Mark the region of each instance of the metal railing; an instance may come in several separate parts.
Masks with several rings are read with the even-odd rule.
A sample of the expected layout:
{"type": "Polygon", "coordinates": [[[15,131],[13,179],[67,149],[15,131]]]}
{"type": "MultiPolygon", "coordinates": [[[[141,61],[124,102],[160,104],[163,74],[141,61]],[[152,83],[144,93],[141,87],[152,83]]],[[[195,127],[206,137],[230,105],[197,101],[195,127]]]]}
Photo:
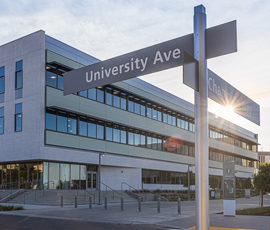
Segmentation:
{"type": "Polygon", "coordinates": [[[139,190],[138,190],[134,187],[130,185],[125,182],[121,182],[121,191],[123,191],[123,184],[127,185],[129,188],[129,192],[131,187],[133,190],[134,191],[139,192],[139,190]]]}
{"type": "Polygon", "coordinates": [[[79,189],[84,191],[84,201],[86,198],[86,193],[87,193],[92,196],[94,197],[94,203],[96,203],[95,195],[90,193],[90,192],[87,191],[87,190],[76,183],[74,182],[72,182],[73,184],[77,186],[77,196],[78,194],[79,189]]]}
{"type": "MultiPolygon", "coordinates": [[[[114,193],[116,193],[120,195],[121,196],[122,196],[124,195],[116,191],[104,183],[103,182],[99,182],[103,185],[106,186],[106,197],[107,195],[107,188],[108,188],[113,191],[113,201],[114,199],[114,193]]],[[[100,188],[99,187],[99,189],[100,189],[100,188]]]]}

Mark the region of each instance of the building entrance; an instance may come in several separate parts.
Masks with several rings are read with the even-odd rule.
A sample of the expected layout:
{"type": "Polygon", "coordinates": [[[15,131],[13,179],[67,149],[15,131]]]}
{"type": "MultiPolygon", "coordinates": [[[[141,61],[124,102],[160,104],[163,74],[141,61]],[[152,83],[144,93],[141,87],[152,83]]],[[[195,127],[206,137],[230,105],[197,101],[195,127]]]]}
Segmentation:
{"type": "Polygon", "coordinates": [[[97,188],[97,172],[87,172],[87,189],[94,190],[98,189],[97,188]]]}

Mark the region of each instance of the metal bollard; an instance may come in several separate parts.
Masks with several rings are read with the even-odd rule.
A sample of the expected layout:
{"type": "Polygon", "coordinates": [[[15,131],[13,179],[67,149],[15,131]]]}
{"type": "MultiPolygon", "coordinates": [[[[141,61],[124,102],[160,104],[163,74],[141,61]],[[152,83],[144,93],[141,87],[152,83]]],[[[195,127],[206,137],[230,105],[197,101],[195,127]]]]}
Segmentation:
{"type": "Polygon", "coordinates": [[[105,207],[104,207],[107,211],[107,196],[105,196],[105,207]]]}
{"type": "Polygon", "coordinates": [[[141,211],[141,197],[138,197],[138,209],[140,213],[141,211]]]}
{"type": "Polygon", "coordinates": [[[89,196],[89,209],[92,209],[92,198],[93,197],[89,196]]]}
{"type": "Polygon", "coordinates": [[[181,198],[178,198],[178,214],[181,214],[181,198]]]}
{"type": "Polygon", "coordinates": [[[75,208],[77,208],[77,196],[75,196],[75,208]]]}
{"type": "Polygon", "coordinates": [[[160,196],[157,200],[157,212],[160,213],[160,196]]]}
{"type": "Polygon", "coordinates": [[[25,193],[24,195],[24,206],[25,204],[25,193]]]}
{"type": "Polygon", "coordinates": [[[36,188],[35,190],[35,202],[36,200],[36,188]]]}
{"type": "Polygon", "coordinates": [[[63,195],[61,195],[61,207],[63,207],[63,195]]]}
{"type": "Polygon", "coordinates": [[[124,197],[122,195],[121,200],[121,211],[125,210],[124,209],[124,197]]]}

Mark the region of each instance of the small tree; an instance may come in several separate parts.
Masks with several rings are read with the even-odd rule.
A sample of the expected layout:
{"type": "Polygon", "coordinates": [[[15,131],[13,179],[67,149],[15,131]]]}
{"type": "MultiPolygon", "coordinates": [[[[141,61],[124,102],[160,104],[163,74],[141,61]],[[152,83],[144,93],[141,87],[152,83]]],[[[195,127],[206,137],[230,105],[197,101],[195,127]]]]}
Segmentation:
{"type": "MultiPolygon", "coordinates": [[[[191,185],[195,185],[195,173],[194,173],[191,171],[189,171],[190,180],[189,184],[191,185]]],[[[184,175],[183,182],[184,187],[188,187],[188,172],[184,175]]]]}
{"type": "Polygon", "coordinates": [[[216,176],[211,176],[209,179],[209,184],[212,189],[218,188],[219,186],[219,178],[216,176]]]}
{"type": "Polygon", "coordinates": [[[246,189],[250,189],[254,186],[252,186],[251,178],[250,177],[246,179],[244,183],[244,188],[246,189]]]}
{"type": "Polygon", "coordinates": [[[262,191],[262,196],[261,209],[263,206],[263,192],[269,192],[270,190],[270,163],[269,163],[266,162],[260,165],[259,166],[259,170],[258,174],[254,176],[254,185],[257,187],[255,188],[262,191]]]}

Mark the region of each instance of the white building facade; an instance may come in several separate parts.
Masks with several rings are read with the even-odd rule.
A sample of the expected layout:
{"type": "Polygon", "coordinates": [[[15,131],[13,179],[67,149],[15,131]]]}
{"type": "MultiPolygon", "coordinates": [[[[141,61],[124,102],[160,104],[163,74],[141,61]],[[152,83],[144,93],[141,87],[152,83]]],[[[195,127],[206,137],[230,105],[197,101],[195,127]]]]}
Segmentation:
{"type": "MultiPolygon", "coordinates": [[[[194,105],[137,78],[104,86],[99,87],[74,94],[63,96],[63,73],[100,61],[47,35],[42,30],[34,33],[4,45],[0,46],[0,184],[4,187],[17,187],[71,189],[79,186],[91,190],[97,189],[98,165],[101,164],[101,182],[117,190],[128,184],[137,189],[183,189],[183,175],[187,173],[188,165],[195,165],[194,134],[194,105]],[[106,154],[99,163],[99,156],[102,152],[106,154]]],[[[258,153],[257,149],[258,141],[258,135],[227,121],[209,114],[209,175],[222,176],[223,161],[235,161],[236,177],[245,179],[252,176],[257,168],[258,153]]],[[[190,167],[195,173],[195,166],[190,167]]],[[[101,189],[106,187],[102,184],[101,189]]]]}

